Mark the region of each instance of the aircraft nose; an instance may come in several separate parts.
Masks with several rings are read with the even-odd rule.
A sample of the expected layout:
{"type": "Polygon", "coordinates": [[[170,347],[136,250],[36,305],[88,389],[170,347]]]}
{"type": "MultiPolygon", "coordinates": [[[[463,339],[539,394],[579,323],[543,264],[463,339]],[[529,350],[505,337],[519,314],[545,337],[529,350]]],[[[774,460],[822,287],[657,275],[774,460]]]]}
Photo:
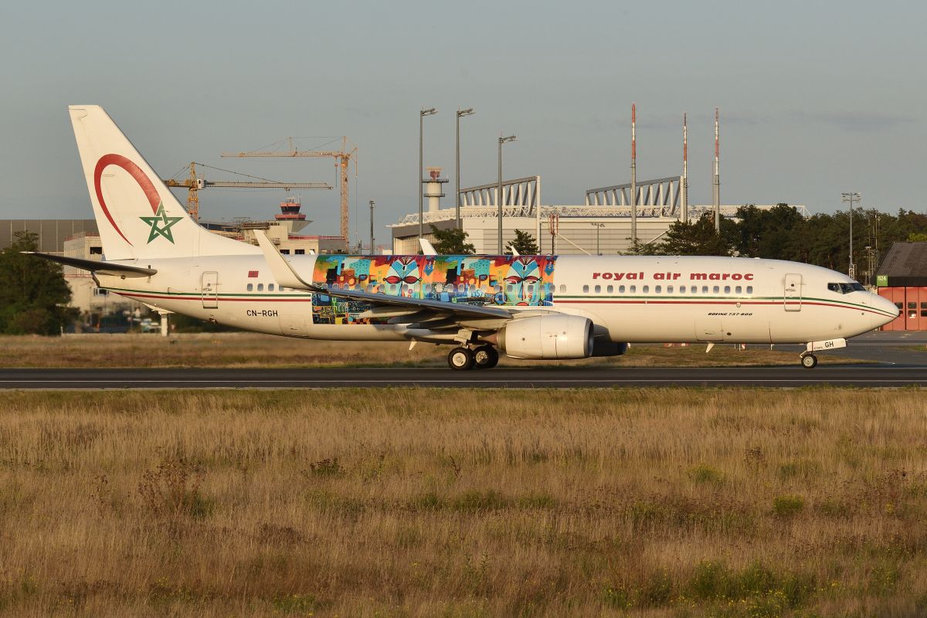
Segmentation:
{"type": "Polygon", "coordinates": [[[879,327],[890,322],[897,318],[900,314],[900,309],[890,300],[878,295],[873,295],[873,307],[881,314],[885,314],[879,318],[879,327]]]}

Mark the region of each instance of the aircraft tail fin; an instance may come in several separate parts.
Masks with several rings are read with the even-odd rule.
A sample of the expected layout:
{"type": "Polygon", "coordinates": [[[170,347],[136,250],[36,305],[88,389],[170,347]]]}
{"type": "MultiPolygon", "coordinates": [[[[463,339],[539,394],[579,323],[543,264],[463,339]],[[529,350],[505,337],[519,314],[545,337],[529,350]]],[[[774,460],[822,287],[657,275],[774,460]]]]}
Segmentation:
{"type": "Polygon", "coordinates": [[[260,253],[259,248],[211,233],[194,221],[159,177],[103,109],[92,105],[68,106],[85,176],[106,259],[111,260],[150,257],[174,257],[260,253]]]}

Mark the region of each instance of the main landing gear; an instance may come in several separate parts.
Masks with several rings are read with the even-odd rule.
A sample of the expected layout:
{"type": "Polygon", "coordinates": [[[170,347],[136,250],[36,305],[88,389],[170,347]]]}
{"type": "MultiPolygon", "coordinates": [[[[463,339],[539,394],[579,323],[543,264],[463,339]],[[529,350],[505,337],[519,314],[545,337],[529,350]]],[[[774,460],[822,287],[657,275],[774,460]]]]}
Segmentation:
{"type": "Polygon", "coordinates": [[[481,345],[474,348],[462,347],[455,347],[448,355],[448,363],[451,368],[457,370],[482,369],[494,368],[498,364],[499,356],[498,351],[491,345],[481,345]]]}

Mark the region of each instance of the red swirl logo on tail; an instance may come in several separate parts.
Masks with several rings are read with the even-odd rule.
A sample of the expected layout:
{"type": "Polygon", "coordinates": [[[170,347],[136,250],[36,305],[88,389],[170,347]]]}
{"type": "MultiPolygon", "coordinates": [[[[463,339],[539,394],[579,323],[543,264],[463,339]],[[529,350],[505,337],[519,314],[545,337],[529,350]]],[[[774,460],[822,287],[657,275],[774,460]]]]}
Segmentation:
{"type": "Polygon", "coordinates": [[[94,186],[97,199],[103,212],[107,219],[120,236],[130,245],[132,244],[116,224],[106,204],[102,193],[101,180],[103,171],[110,165],[116,165],[129,173],[142,189],[151,207],[152,212],[156,214],[160,203],[160,197],[155,186],[143,171],[133,162],[124,156],[116,154],[107,154],[99,159],[94,170],[94,186]]]}

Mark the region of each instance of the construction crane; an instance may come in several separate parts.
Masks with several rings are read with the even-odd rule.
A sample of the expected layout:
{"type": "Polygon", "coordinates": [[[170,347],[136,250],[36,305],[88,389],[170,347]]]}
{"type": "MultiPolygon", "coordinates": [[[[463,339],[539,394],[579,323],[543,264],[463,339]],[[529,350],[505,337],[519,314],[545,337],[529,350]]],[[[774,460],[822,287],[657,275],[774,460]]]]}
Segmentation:
{"type": "Polygon", "coordinates": [[[285,182],[262,179],[258,181],[209,181],[197,175],[196,166],[209,167],[201,163],[190,162],[190,174],[186,180],[162,179],[169,188],[188,188],[187,211],[195,221],[199,220],[198,210],[199,206],[198,190],[208,187],[233,188],[268,189],[278,188],[287,190],[296,189],[332,189],[333,187],[327,183],[313,182],[285,182]]]}
{"type": "Polygon", "coordinates": [[[300,157],[331,157],[335,159],[335,167],[339,174],[340,196],[340,216],[341,235],[345,242],[349,243],[349,197],[348,170],[351,159],[355,158],[355,174],[356,172],[356,158],[357,148],[355,147],[349,151],[347,137],[342,137],[343,146],[341,151],[300,151],[295,147],[292,136],[288,139],[289,151],[256,151],[233,153],[223,153],[221,157],[287,157],[291,158],[300,157]]]}

